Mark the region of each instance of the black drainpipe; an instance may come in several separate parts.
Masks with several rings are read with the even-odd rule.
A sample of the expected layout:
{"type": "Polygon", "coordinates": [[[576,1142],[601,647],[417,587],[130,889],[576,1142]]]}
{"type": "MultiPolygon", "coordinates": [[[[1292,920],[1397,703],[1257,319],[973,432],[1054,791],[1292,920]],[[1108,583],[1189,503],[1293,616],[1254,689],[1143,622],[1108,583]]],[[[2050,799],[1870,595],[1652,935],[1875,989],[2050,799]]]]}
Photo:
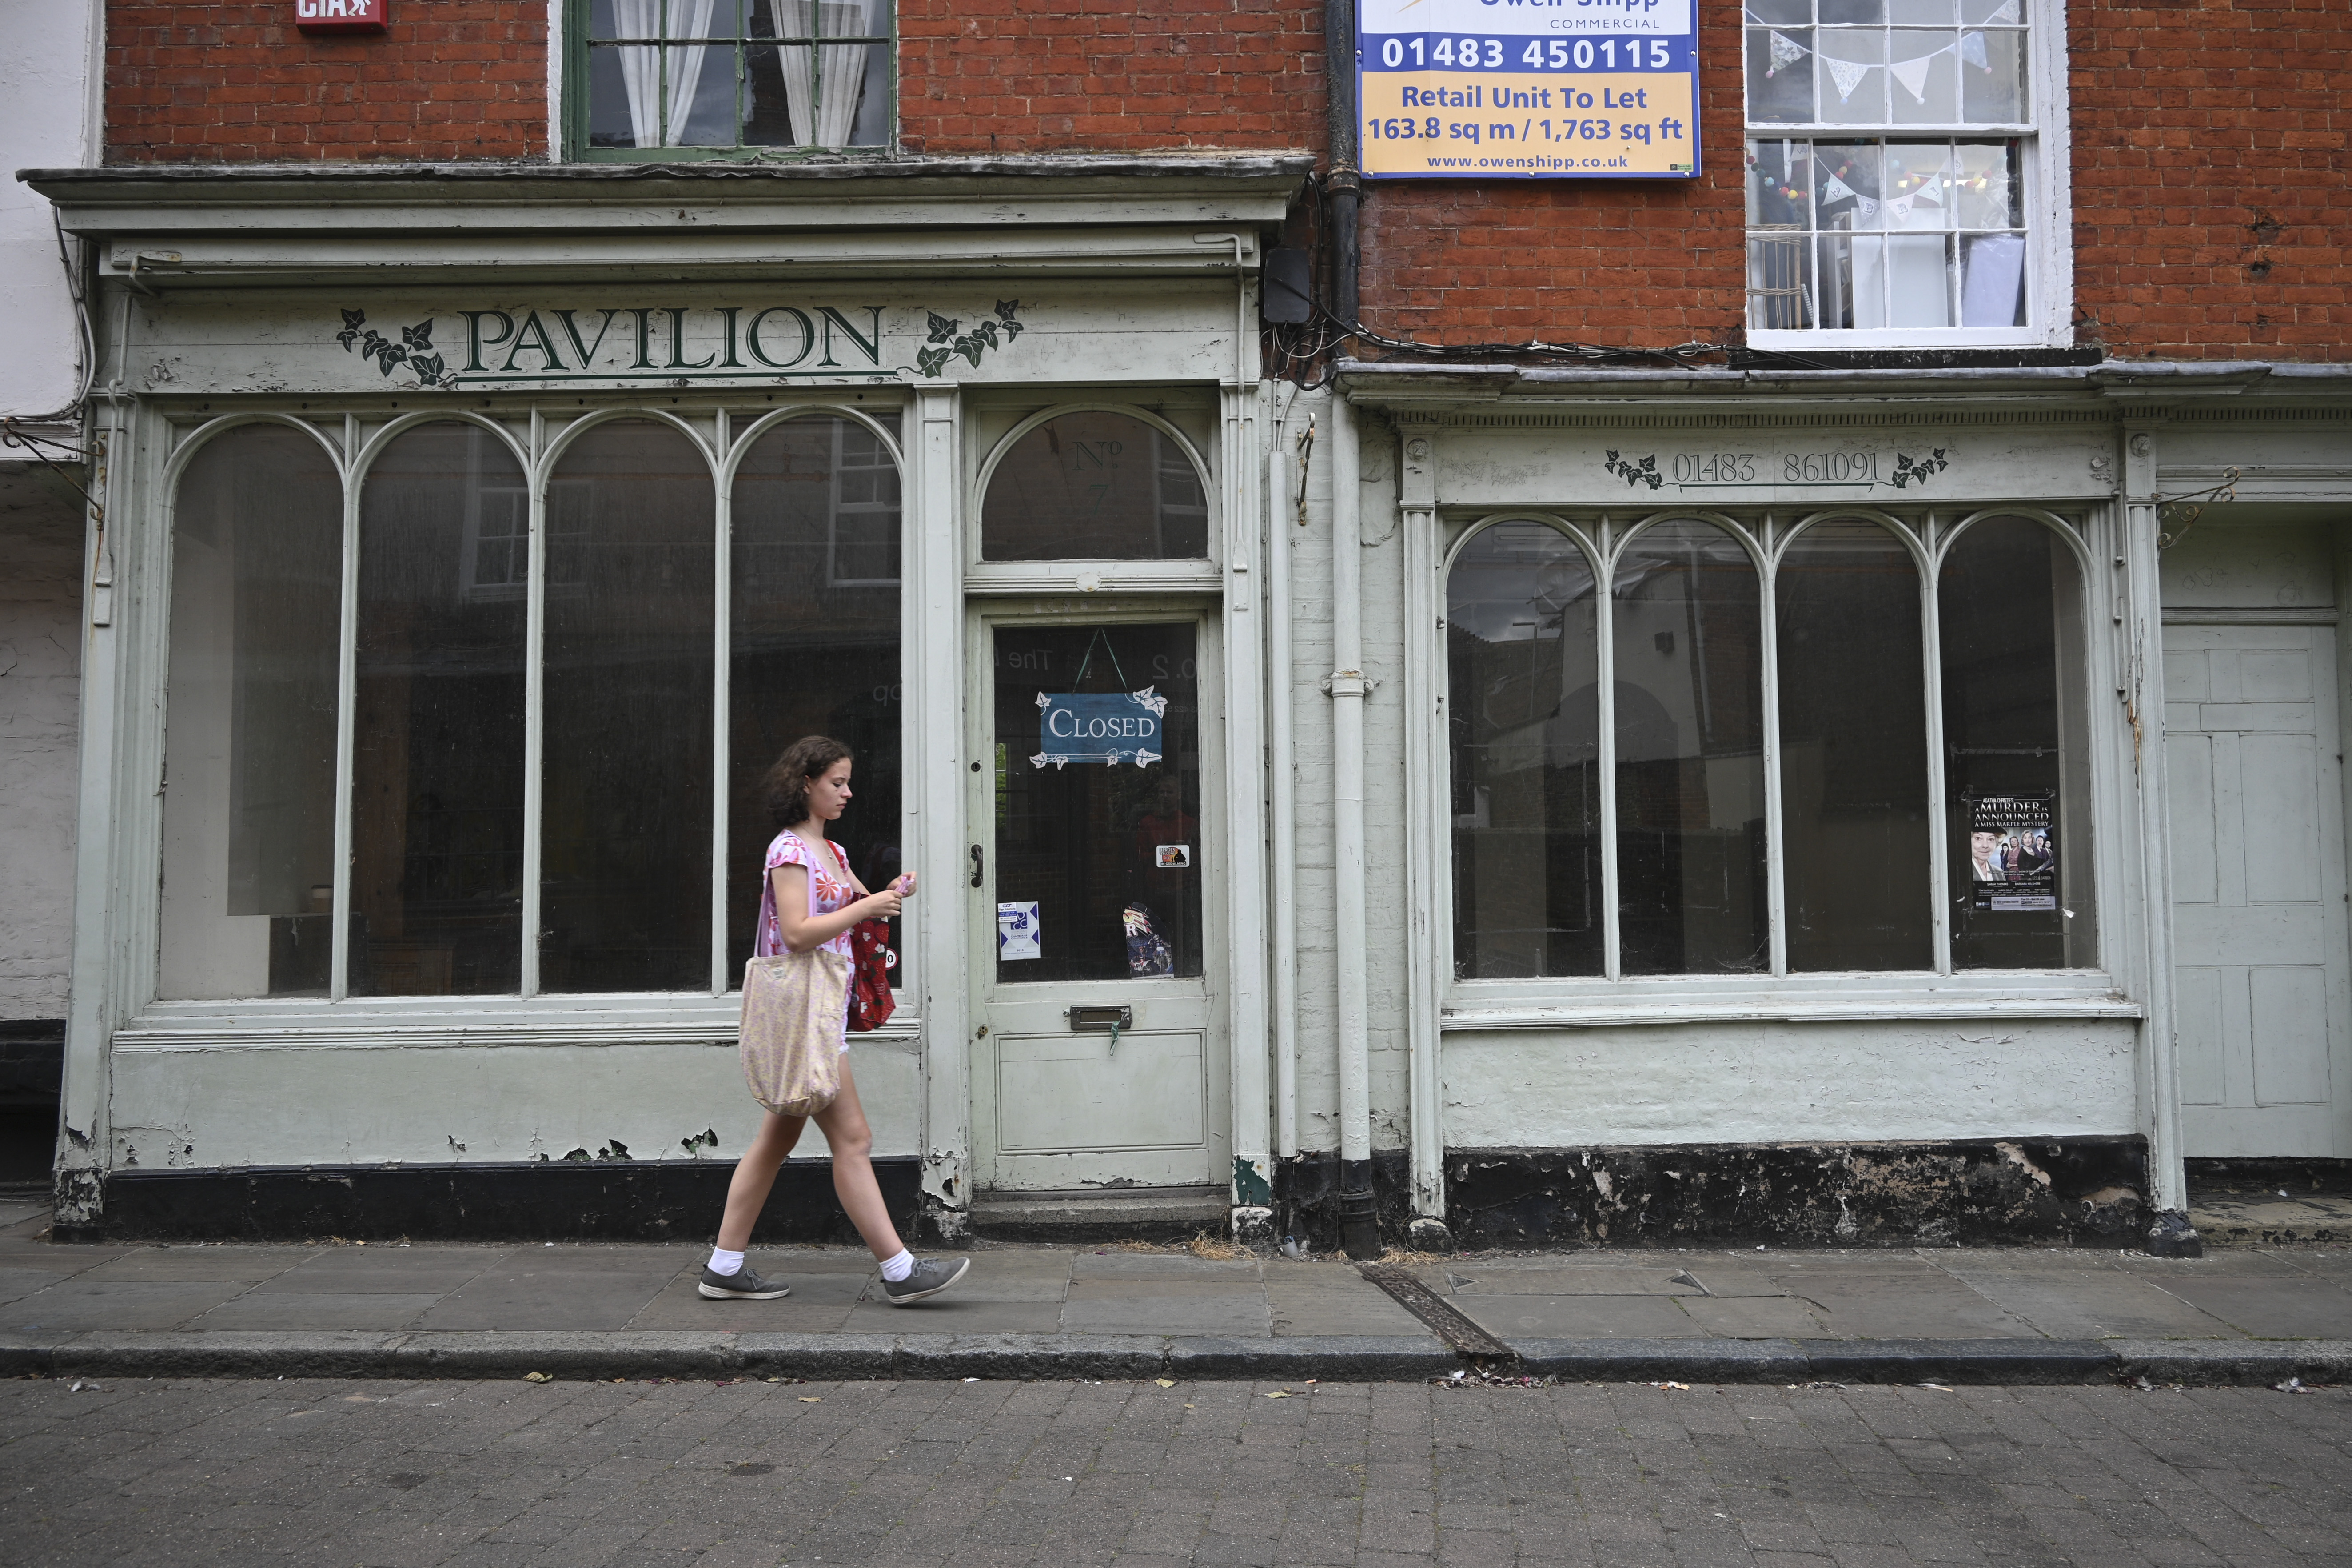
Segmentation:
{"type": "Polygon", "coordinates": [[[1358,163],[1357,63],[1355,0],[1327,0],[1325,21],[1328,95],[1328,171],[1327,181],[1332,255],[1332,314],[1349,331],[1359,326],[1360,293],[1359,215],[1361,193],[1358,163]]]}

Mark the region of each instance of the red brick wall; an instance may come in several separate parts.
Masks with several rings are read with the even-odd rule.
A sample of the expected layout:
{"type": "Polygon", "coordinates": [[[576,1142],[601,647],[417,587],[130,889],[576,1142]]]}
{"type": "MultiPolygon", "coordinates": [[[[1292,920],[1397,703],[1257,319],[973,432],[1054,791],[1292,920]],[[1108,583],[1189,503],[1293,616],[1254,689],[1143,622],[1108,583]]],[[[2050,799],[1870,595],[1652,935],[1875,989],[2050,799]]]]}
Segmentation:
{"type": "Polygon", "coordinates": [[[112,163],[539,158],[546,155],[547,0],[394,0],[389,34],[357,37],[308,37],[294,28],[294,0],[266,4],[165,5],[139,0],[109,0],[106,14],[106,161],[112,163]]]}
{"type": "Polygon", "coordinates": [[[1320,0],[900,0],[902,142],[909,152],[940,153],[1205,149],[1265,151],[1322,147],[1326,110],[1320,0]]]}
{"type": "Polygon", "coordinates": [[[1569,342],[1619,347],[1666,347],[1692,342],[1737,342],[1745,311],[1743,146],[1738,0],[1699,0],[1702,175],[1697,179],[1490,182],[1382,181],[1369,184],[1363,216],[1362,324],[1383,334],[1434,343],[1569,342]]]}
{"type": "MultiPolygon", "coordinates": [[[[2352,117],[2337,87],[2352,70],[2352,8],[2334,0],[2074,0],[2070,11],[2078,333],[2120,357],[2352,357],[2352,187],[2345,160],[2352,117]]],[[[1364,211],[1364,321],[1380,331],[1440,342],[1570,341],[1630,347],[1737,340],[1744,314],[1738,0],[1701,0],[1704,177],[1695,182],[1392,182],[1371,186],[1364,211]]],[[[379,38],[309,38],[291,26],[292,2],[192,5],[109,0],[106,158],[113,163],[544,157],[547,0],[395,0],[394,32],[379,38]]],[[[1322,0],[901,0],[902,140],[911,153],[1312,149],[1324,145],[1322,0]]]]}
{"type": "Polygon", "coordinates": [[[2352,68],[2352,12],[2339,0],[2171,0],[2159,5],[2078,0],[2071,7],[2077,341],[2103,342],[2116,357],[2352,360],[2352,171],[2347,168],[2346,73],[2352,68]]]}

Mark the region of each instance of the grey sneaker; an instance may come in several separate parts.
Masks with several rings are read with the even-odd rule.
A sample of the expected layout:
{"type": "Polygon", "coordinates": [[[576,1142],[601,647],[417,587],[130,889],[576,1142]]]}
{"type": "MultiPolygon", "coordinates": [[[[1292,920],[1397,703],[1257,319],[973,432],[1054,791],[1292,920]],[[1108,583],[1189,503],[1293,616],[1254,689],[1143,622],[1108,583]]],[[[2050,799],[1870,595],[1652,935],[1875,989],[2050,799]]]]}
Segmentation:
{"type": "Polygon", "coordinates": [[[706,1262],[698,1285],[698,1294],[705,1299],[764,1300],[781,1298],[790,1294],[790,1286],[784,1282],[768,1280],[756,1275],[747,1265],[732,1275],[716,1274],[706,1262]]]}
{"type": "Polygon", "coordinates": [[[898,1282],[883,1281],[883,1289],[891,1305],[903,1306],[931,1297],[948,1289],[961,1279],[971,1268],[971,1258],[950,1260],[919,1260],[907,1279],[898,1282]]]}

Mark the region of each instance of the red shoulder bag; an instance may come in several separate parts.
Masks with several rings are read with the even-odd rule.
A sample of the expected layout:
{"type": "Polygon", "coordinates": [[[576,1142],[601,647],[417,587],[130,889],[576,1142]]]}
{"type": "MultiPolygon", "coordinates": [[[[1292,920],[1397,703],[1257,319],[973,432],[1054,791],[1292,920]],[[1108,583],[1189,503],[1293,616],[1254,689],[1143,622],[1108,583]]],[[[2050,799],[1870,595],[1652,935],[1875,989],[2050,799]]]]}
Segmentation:
{"type": "Polygon", "coordinates": [[[846,1027],[853,1032],[869,1032],[886,1024],[896,1007],[889,976],[898,959],[888,944],[888,921],[878,918],[859,921],[850,931],[853,973],[847,1007],[846,1027]]]}

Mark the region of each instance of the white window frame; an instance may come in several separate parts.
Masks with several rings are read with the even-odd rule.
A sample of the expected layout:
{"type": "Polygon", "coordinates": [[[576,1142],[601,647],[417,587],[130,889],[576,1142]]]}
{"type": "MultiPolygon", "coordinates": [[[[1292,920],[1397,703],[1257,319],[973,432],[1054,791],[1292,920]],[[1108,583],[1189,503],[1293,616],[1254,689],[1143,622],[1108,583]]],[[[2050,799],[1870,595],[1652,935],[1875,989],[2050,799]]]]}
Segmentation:
{"type": "MultiPolygon", "coordinates": [[[[2033,127],[2031,131],[1953,124],[1892,125],[1814,122],[1758,126],[1746,121],[1748,23],[1743,20],[1739,65],[1743,84],[1742,162],[1749,137],[1839,141],[1981,138],[2019,141],[2026,246],[2026,317],[2023,325],[2001,328],[1745,329],[1749,347],[1778,352],[2072,347],[2074,341],[2070,108],[2067,94],[2065,8],[2063,0],[2020,0],[2026,26],[2027,71],[2033,127]]],[[[1750,273],[1743,193],[1742,320],[1747,321],[1750,273]]]]}
{"type": "Polygon", "coordinates": [[[2107,677],[2105,639],[2095,636],[2104,580],[2093,568],[2115,523],[2109,508],[1977,501],[1924,509],[1825,504],[1783,509],[1678,507],[1602,512],[1536,507],[1441,516],[1430,560],[1433,626],[1445,615],[1452,568],[1468,542],[1490,525],[1528,521],[1553,529],[1596,570],[1600,658],[1605,973],[1598,975],[1485,979],[1454,977],[1448,652],[1443,631],[1413,639],[1407,656],[1427,659],[1433,712],[1421,815],[1431,851],[1425,882],[1441,1028],[1519,1028],[1718,1020],[1904,1019],[1936,1016],[2139,1017],[2139,1005],[2122,996],[2111,973],[2127,942],[2111,822],[2120,819],[2111,735],[2098,725],[2085,738],[2099,952],[2085,969],[1954,969],[1951,950],[1947,782],[1940,742],[1941,649],[1936,591],[1948,552],[1978,518],[2027,516],[2066,541],[2077,556],[2084,598],[2084,677],[2094,698],[2107,677]],[[1622,974],[1617,934],[1612,575],[1627,542],[1650,524],[1677,516],[1728,524],[1760,563],[1770,966],[1743,973],[1622,974]],[[1793,971],[1787,965],[1774,611],[1777,569],[1808,521],[1826,517],[1893,519],[1922,574],[1920,674],[1930,754],[1927,780],[1933,967],[1916,971],[1793,971]]]}
{"type": "MultiPolygon", "coordinates": [[[[900,475],[902,553],[919,538],[905,444],[881,418],[897,411],[904,430],[913,402],[824,399],[751,404],[717,397],[691,409],[621,399],[581,408],[530,401],[487,410],[404,411],[391,404],[329,420],[265,401],[220,416],[155,421],[165,446],[150,469],[160,526],[152,531],[145,571],[158,583],[157,604],[171,604],[172,517],[182,476],[205,446],[245,425],[278,424],[307,431],[331,450],[342,480],[342,616],[339,632],[333,960],[328,995],[195,999],[159,998],[161,933],[149,927],[134,1017],[116,1031],[119,1041],[159,1040],[190,1049],[217,1037],[289,1040],[329,1034],[370,1046],[470,1042],[486,1024],[516,1030],[518,1038],[579,1039],[581,1030],[613,1039],[705,1039],[732,1029],[740,974],[729,973],[726,913],[730,746],[731,498],[740,464],[772,428],[800,417],[846,417],[872,432],[900,475]],[[641,993],[548,993],[539,984],[538,944],[525,936],[519,991],[488,994],[353,995],[349,984],[356,605],[362,495],[374,462],[397,437],[420,425],[454,421],[473,425],[507,447],[522,470],[531,524],[527,582],[480,585],[471,581],[478,523],[467,519],[459,590],[524,597],[528,603],[522,931],[539,929],[543,608],[548,582],[546,502],[551,489],[592,482],[556,477],[568,450],[598,426],[622,419],[655,419],[684,434],[709,466],[714,485],[714,719],[710,976],[707,987],[641,993]]],[[[907,942],[892,981],[901,1009],[882,1035],[912,1039],[922,1026],[912,1006],[917,963],[907,942]]],[[[168,710],[168,612],[157,619],[152,745],[157,768],[168,710]]],[[[911,863],[919,852],[917,782],[911,771],[902,784],[901,833],[911,863]]],[[[919,732],[910,703],[900,706],[901,756],[912,757],[919,732]]],[[[901,591],[902,646],[911,648],[920,606],[901,591]]],[[[160,791],[142,835],[161,857],[160,791]]]]}

